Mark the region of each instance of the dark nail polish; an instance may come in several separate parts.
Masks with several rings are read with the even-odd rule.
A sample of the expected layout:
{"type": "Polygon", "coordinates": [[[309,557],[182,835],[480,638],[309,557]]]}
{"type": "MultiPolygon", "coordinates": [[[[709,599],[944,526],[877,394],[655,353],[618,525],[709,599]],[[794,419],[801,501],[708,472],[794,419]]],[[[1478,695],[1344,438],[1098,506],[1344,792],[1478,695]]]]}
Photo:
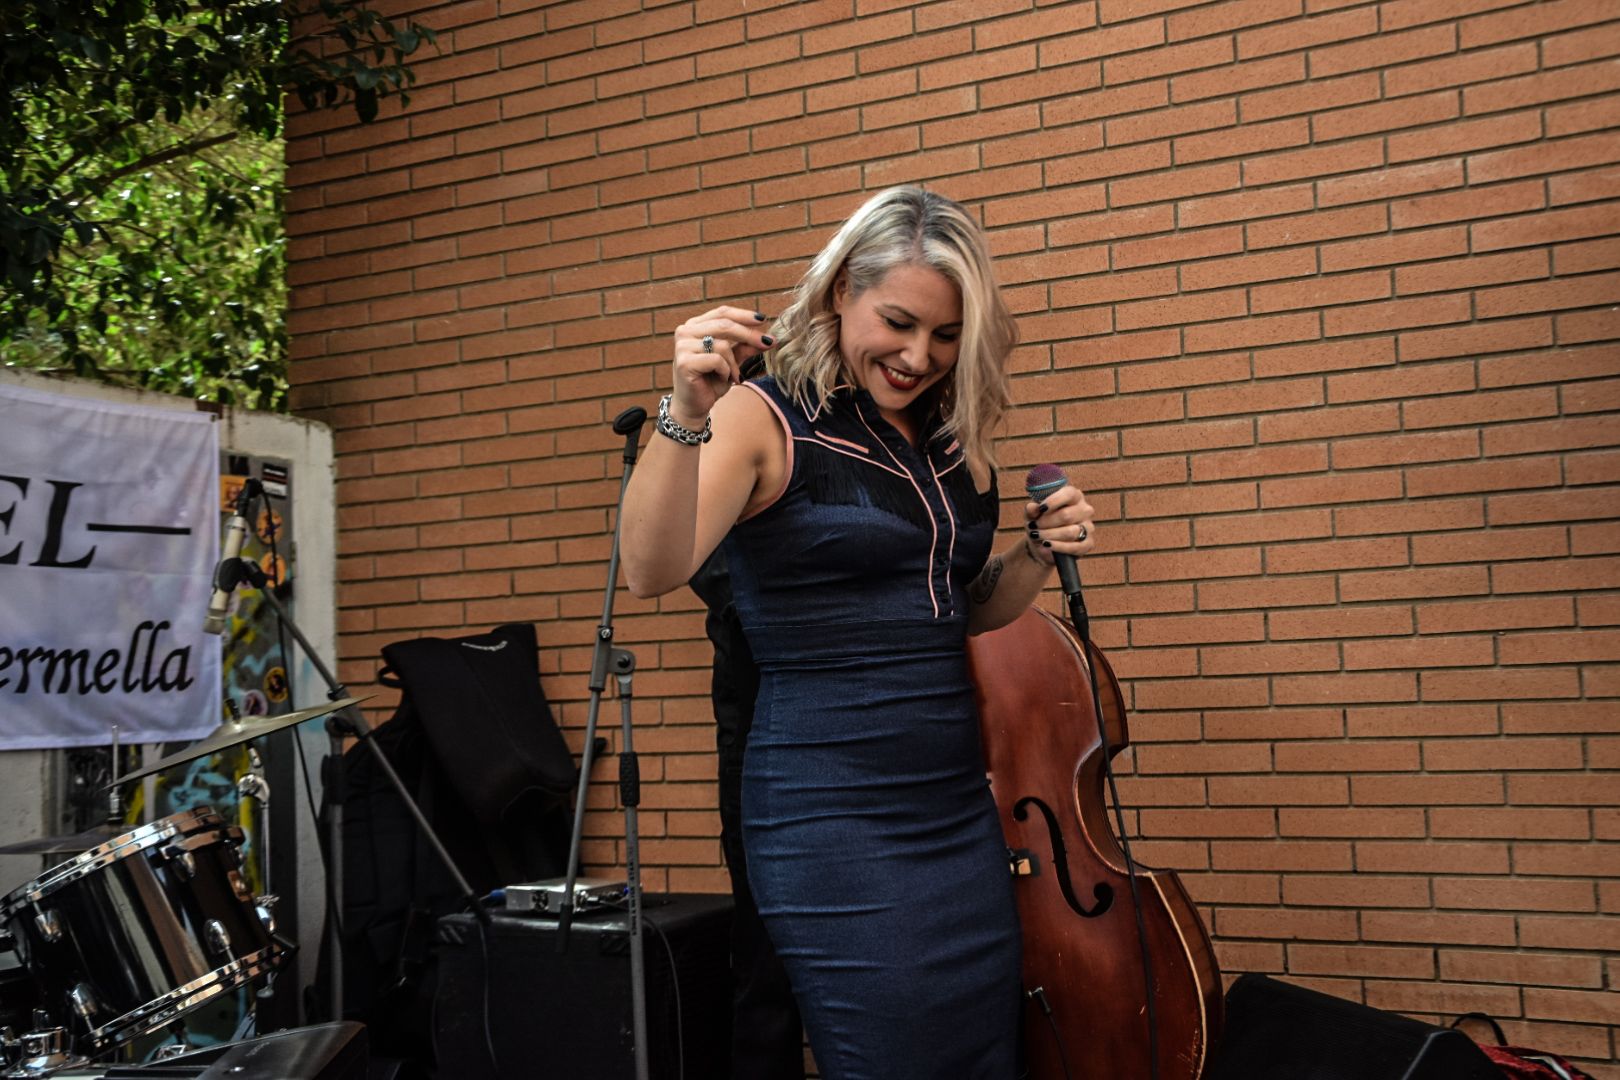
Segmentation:
{"type": "Polygon", "coordinates": [[[762,322],[766,320],[766,316],[762,313],[756,312],[754,315],[755,319],[762,322]]]}
{"type": "Polygon", "coordinates": [[[1052,546],[1051,542],[1045,541],[1043,539],[1042,543],[1043,547],[1047,548],[1051,548],[1052,546]]]}
{"type": "Polygon", "coordinates": [[[762,335],[761,339],[764,345],[771,346],[774,344],[774,338],[768,335],[762,335]]]}
{"type": "Polygon", "coordinates": [[[1043,502],[1037,506],[1037,514],[1045,514],[1048,509],[1047,505],[1043,502]]]}

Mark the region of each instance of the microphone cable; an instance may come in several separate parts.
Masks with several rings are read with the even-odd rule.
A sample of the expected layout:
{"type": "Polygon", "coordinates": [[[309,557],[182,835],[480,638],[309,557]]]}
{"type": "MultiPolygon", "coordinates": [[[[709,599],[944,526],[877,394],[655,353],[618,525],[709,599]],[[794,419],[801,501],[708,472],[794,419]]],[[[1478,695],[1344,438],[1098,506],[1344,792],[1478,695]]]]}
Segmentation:
{"type": "MultiPolygon", "coordinates": [[[[1112,754],[1092,652],[1096,651],[1089,632],[1089,616],[1084,602],[1077,564],[1072,556],[1054,554],[1054,563],[1058,568],[1068,604],[1070,620],[1081,643],[1080,653],[1086,667],[1102,757],[1102,764],[1114,810],[1115,830],[1124,860],[1142,960],[1149,1048],[1149,1074],[1152,1080],[1160,1080],[1159,1035],[1156,995],[1156,982],[1137,877],[1136,864],[1131,851],[1112,761],[1112,754]],[[1070,560],[1067,566],[1058,563],[1063,558],[1070,560]]],[[[1061,468],[1052,464],[1040,464],[1031,468],[1026,476],[1026,493],[1033,502],[1043,502],[1042,496],[1067,485],[1067,477],[1061,468]]]]}
{"type": "MultiPolygon", "coordinates": [[[[641,920],[642,924],[651,926],[660,938],[669,961],[670,969],[670,981],[674,1002],[674,1025],[676,1033],[678,1069],[678,1080],[685,1080],[684,1016],[676,956],[668,936],[657,920],[650,918],[644,908],[641,920]]],[[[603,906],[613,910],[628,913],[628,905],[614,902],[605,902],[603,906]]]]}
{"type": "Polygon", "coordinates": [[[486,923],[475,915],[474,920],[478,932],[482,957],[482,1027],[486,1049],[495,1078],[501,1078],[503,1074],[493,1040],[490,1007],[492,975],[490,964],[486,923]]]}
{"type": "MultiPolygon", "coordinates": [[[[1124,822],[1121,802],[1111,758],[1112,751],[1108,738],[1094,670],[1090,679],[1092,698],[1096,716],[1105,775],[1108,783],[1115,819],[1115,829],[1126,865],[1126,874],[1131,896],[1143,966],[1148,1030],[1151,1080],[1160,1080],[1159,1031],[1156,1001],[1156,981],[1145,925],[1145,921],[1137,878],[1137,866],[1131,852],[1129,838],[1124,822]]],[[[1092,646],[1090,637],[1082,637],[1089,671],[1092,667],[1090,653],[1092,646]]]]}
{"type": "MultiPolygon", "coordinates": [[[[1038,1003],[1051,1030],[1058,1051],[1059,1061],[1065,1080],[1073,1080],[1062,1035],[1043,987],[1038,987],[1034,990],[1027,992],[1027,996],[1038,1003]]],[[[1028,1077],[1027,1066],[1023,1077],[1028,1077]]]]}

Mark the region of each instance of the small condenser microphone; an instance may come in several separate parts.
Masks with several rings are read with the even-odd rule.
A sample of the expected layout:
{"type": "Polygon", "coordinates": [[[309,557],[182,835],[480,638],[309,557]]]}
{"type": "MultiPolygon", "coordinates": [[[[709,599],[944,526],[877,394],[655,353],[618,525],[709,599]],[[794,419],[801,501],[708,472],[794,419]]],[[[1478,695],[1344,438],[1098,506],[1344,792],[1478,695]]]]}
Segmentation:
{"type": "Polygon", "coordinates": [[[229,521],[223,545],[221,562],[216,566],[213,591],[203,631],[208,634],[222,634],[224,627],[232,590],[224,586],[223,581],[229,573],[233,582],[235,578],[228,569],[239,558],[248,527],[243,499],[239,497],[232,517],[229,521]]]}

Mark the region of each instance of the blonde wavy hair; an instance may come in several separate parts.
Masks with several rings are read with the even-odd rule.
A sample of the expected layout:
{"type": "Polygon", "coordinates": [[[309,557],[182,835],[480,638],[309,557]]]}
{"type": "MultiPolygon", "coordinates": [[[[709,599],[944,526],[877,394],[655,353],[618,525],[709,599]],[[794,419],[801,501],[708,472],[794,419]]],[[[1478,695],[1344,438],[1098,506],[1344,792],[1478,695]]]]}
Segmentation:
{"type": "Polygon", "coordinates": [[[930,404],[943,421],[937,438],[957,437],[971,460],[994,464],[992,433],[1010,404],[1006,360],[1017,340],[1017,329],[993,276],[985,237],[977,222],[957,202],[915,186],[900,186],[879,192],[862,205],[843,225],[815,259],[796,288],[793,300],[777,319],[772,332],[784,342],[767,356],[766,369],[789,396],[805,402],[829,403],[833,389],[848,378],[839,346],[840,321],[833,304],[834,285],[841,271],[847,275],[850,299],[879,283],[896,266],[915,265],[933,269],[956,285],[962,301],[962,325],[958,360],[950,378],[939,381],[930,404]]]}

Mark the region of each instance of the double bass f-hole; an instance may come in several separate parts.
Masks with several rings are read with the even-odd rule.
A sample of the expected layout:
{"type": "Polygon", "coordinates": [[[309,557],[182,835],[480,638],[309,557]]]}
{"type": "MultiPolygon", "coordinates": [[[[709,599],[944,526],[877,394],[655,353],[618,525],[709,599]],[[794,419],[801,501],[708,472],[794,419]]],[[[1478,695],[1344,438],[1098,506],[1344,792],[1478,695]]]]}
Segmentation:
{"type": "Polygon", "coordinates": [[[1015,820],[1022,822],[1028,819],[1028,807],[1032,805],[1040,811],[1047,827],[1051,848],[1051,861],[1062,894],[1071,910],[1082,917],[1093,918],[1104,914],[1112,904],[1115,891],[1107,882],[1097,882],[1092,891],[1097,903],[1089,908],[1080,903],[1075,892],[1069,870],[1066,847],[1059,822],[1049,806],[1037,796],[1024,796],[1015,803],[1012,813],[1015,820]]]}

